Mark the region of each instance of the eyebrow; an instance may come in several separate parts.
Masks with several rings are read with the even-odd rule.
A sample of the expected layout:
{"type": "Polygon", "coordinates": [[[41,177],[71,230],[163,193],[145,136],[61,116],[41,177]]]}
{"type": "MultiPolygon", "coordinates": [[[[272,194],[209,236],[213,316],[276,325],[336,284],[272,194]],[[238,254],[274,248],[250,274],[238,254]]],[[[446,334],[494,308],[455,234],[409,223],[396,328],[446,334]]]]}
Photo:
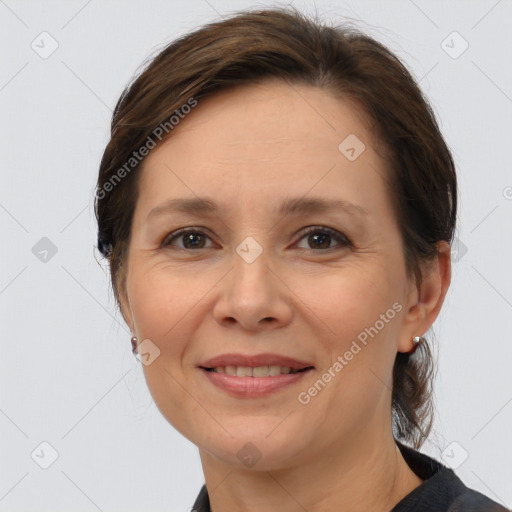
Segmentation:
{"type": "MultiPolygon", "coordinates": [[[[338,200],[326,199],[318,197],[302,197],[287,199],[283,202],[277,212],[279,216],[294,215],[299,215],[319,213],[325,213],[331,211],[342,211],[352,215],[368,216],[369,212],[363,207],[344,200],[338,200]]],[[[146,217],[146,221],[158,216],[171,213],[181,213],[199,215],[216,214],[221,209],[212,199],[196,197],[197,198],[178,198],[169,200],[151,210],[146,217]]]]}

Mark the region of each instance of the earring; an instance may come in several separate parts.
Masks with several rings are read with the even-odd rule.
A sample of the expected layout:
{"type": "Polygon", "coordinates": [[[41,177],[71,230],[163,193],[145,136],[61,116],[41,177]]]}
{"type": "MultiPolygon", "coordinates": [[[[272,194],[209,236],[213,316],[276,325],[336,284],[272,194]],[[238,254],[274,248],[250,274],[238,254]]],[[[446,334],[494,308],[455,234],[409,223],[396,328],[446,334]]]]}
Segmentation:
{"type": "Polygon", "coordinates": [[[134,355],[137,354],[137,336],[136,338],[135,336],[131,338],[132,350],[132,351],[134,355]]]}
{"type": "Polygon", "coordinates": [[[412,338],[413,345],[414,345],[412,350],[407,353],[412,354],[413,354],[420,344],[421,344],[427,341],[426,340],[423,336],[416,336],[412,338]]]}

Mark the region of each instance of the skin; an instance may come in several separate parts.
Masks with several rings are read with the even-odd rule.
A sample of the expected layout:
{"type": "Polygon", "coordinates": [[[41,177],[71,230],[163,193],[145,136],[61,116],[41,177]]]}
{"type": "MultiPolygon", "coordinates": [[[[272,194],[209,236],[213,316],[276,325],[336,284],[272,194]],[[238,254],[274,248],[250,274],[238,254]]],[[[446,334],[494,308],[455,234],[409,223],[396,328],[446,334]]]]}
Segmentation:
{"type": "Polygon", "coordinates": [[[438,243],[439,253],[419,290],[406,273],[401,237],[384,179],[387,173],[361,108],[322,89],[272,80],[223,92],[203,100],[144,161],[121,294],[123,316],[139,341],[149,339],[160,349],[160,355],[144,369],[147,385],[161,413],[177,430],[198,446],[213,511],[272,511],[387,511],[422,482],[409,468],[395,446],[391,427],[391,392],[393,363],[397,353],[411,351],[413,336],[425,334],[439,313],[450,281],[450,246],[445,242],[438,243]],[[196,366],[208,358],[233,351],[248,354],[272,352],[311,362],[316,368],[300,382],[263,398],[234,398],[211,384],[196,366]],[[364,329],[373,325],[396,302],[403,307],[306,406],[296,397],[318,380],[364,329]],[[366,215],[351,216],[340,211],[280,216],[276,209],[285,199],[305,196],[347,200],[368,210],[366,215]],[[173,198],[193,198],[197,196],[211,198],[221,207],[215,215],[171,213],[146,218],[153,208],[173,198]],[[350,239],[352,247],[328,237],[317,242],[302,231],[307,226],[329,226],[350,239]],[[355,134],[367,147],[355,161],[349,161],[337,148],[349,134],[355,134]],[[194,239],[200,248],[186,244],[181,235],[165,248],[160,243],[182,227],[200,228],[204,236],[194,239]],[[249,265],[235,250],[250,235],[263,249],[259,257],[249,265]],[[251,467],[246,466],[236,453],[250,441],[262,457],[251,467]]]}

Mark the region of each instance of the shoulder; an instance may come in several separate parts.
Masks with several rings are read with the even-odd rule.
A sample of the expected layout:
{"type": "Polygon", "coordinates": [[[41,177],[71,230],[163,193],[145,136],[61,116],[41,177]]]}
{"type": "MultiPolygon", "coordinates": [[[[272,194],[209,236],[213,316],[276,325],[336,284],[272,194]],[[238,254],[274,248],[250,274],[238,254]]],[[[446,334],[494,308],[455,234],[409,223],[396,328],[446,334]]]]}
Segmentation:
{"type": "Polygon", "coordinates": [[[393,508],[392,512],[429,512],[433,511],[440,512],[510,512],[509,510],[481,493],[466,486],[450,467],[445,466],[438,461],[412,448],[398,442],[396,442],[404,458],[412,470],[422,479],[423,483],[410,493],[393,508]]]}
{"type": "Polygon", "coordinates": [[[193,506],[188,512],[210,512],[210,507],[209,498],[207,490],[206,484],[203,484],[193,506]]]}
{"type": "Polygon", "coordinates": [[[453,502],[447,512],[510,512],[506,508],[477,491],[466,487],[466,488],[453,502]]]}

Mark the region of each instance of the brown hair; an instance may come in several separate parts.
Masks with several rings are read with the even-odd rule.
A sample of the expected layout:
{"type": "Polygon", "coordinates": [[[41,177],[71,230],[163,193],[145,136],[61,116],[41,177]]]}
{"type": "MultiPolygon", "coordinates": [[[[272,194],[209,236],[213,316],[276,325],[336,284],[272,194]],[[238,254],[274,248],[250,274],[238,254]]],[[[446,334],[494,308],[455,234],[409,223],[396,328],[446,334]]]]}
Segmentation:
{"type": "MultiPolygon", "coordinates": [[[[229,87],[275,78],[325,89],[340,97],[357,102],[369,116],[388,169],[387,183],[401,231],[407,272],[420,287],[426,266],[437,254],[436,241],[452,242],[456,222],[457,190],[455,168],[450,152],[441,134],[432,109],[409,72],[395,55],[380,43],[356,29],[345,26],[329,26],[316,19],[310,19],[292,7],[238,12],[224,20],[206,25],[168,44],[125,89],[117,104],[112,118],[111,137],[101,162],[96,194],[95,211],[98,224],[98,248],[109,260],[114,295],[120,307],[120,291],[124,285],[124,269],[137,193],[139,157],[137,150],[153,141],[156,127],[165,126],[165,133],[156,143],[172,135],[171,117],[181,118],[186,105],[229,87]]],[[[394,364],[392,400],[394,436],[418,448],[428,436],[432,425],[432,393],[433,360],[427,344],[423,343],[414,355],[398,353],[394,364]]]]}

